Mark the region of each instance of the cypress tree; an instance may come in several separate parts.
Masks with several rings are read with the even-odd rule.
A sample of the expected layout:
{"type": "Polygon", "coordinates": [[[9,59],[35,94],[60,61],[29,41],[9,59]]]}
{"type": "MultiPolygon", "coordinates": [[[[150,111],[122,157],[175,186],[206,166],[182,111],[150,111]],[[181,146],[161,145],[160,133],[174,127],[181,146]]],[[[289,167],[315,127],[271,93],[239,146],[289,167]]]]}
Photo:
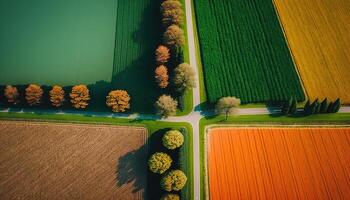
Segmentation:
{"type": "Polygon", "coordinates": [[[311,105],[310,108],[310,114],[317,114],[318,112],[318,103],[319,105],[318,100],[317,98],[311,105]]]}
{"type": "Polygon", "coordinates": [[[329,104],[327,109],[327,113],[332,113],[332,112],[334,106],[334,102],[330,102],[330,104],[329,104]]]}
{"type": "Polygon", "coordinates": [[[304,114],[306,115],[310,115],[310,100],[309,100],[305,103],[304,108],[304,114]]]}
{"type": "Polygon", "coordinates": [[[290,106],[289,113],[291,115],[295,115],[297,112],[297,103],[296,98],[295,100],[293,97],[292,102],[290,106]]]}
{"type": "Polygon", "coordinates": [[[334,102],[333,110],[332,108],[332,113],[336,113],[339,112],[341,106],[341,102],[339,98],[334,102]]]}
{"type": "Polygon", "coordinates": [[[326,97],[321,103],[320,106],[319,112],[322,113],[327,113],[328,103],[328,101],[326,97]]]}
{"type": "Polygon", "coordinates": [[[292,97],[289,101],[285,102],[282,108],[282,114],[287,115],[289,113],[291,105],[292,105],[292,97]]]}

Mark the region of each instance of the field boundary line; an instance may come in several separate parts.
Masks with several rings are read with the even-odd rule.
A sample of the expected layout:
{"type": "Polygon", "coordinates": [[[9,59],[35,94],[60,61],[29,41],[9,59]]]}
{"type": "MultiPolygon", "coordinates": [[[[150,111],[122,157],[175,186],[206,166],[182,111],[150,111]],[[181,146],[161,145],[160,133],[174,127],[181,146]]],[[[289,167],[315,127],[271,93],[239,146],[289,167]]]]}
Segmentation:
{"type": "Polygon", "coordinates": [[[276,13],[277,18],[279,22],[283,35],[287,45],[289,51],[294,65],[294,67],[297,73],[299,81],[303,90],[305,97],[304,103],[305,102],[306,102],[309,97],[309,96],[304,85],[305,85],[301,77],[297,62],[291,47],[290,44],[290,43],[285,31],[284,26],[280,17],[280,14],[275,3],[275,0],[272,0],[272,3],[274,7],[274,9],[276,13]]]}

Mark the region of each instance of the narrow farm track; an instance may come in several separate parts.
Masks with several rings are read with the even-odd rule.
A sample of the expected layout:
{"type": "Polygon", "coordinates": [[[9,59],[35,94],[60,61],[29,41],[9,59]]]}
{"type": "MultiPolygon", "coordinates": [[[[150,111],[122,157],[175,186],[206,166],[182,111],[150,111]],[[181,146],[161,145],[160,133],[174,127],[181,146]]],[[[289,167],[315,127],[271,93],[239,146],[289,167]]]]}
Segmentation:
{"type": "MultiPolygon", "coordinates": [[[[104,112],[90,112],[84,111],[64,112],[60,112],[49,110],[45,110],[17,109],[8,109],[0,110],[0,112],[27,113],[53,114],[58,115],[66,114],[86,116],[95,117],[99,117],[122,118],[140,120],[156,120],[168,122],[187,122],[191,124],[193,128],[193,159],[194,175],[193,179],[194,189],[194,193],[193,195],[195,200],[201,199],[200,194],[200,143],[199,122],[201,118],[214,115],[214,112],[208,111],[202,111],[200,107],[200,95],[199,78],[197,62],[195,45],[193,21],[196,17],[192,15],[192,0],[185,0],[186,10],[186,19],[188,40],[190,64],[192,66],[195,73],[195,78],[197,87],[193,89],[193,103],[194,107],[191,113],[187,115],[177,117],[177,116],[164,119],[159,117],[155,115],[139,114],[116,114],[104,112]]],[[[262,115],[271,114],[271,112],[278,112],[276,111],[272,111],[265,108],[248,108],[244,109],[239,109],[239,115],[262,115]]],[[[342,107],[339,113],[350,113],[350,107],[342,107]]],[[[231,183],[237,185],[240,183],[231,183]]]]}

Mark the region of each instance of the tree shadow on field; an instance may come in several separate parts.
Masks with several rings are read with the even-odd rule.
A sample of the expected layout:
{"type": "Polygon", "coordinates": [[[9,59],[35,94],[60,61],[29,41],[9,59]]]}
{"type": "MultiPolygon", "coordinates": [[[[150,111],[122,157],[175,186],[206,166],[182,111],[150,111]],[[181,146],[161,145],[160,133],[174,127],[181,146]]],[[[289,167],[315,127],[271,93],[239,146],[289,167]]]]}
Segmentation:
{"type": "MultiPolygon", "coordinates": [[[[129,46],[133,47],[137,46],[137,49],[133,49],[130,53],[128,47],[124,49],[118,48],[120,47],[118,41],[128,39],[126,38],[121,38],[116,34],[115,54],[114,59],[113,74],[111,82],[113,88],[127,90],[131,98],[131,108],[130,112],[154,113],[154,104],[155,102],[162,92],[155,82],[154,73],[156,66],[154,52],[161,39],[159,7],[159,0],[151,1],[143,11],[140,23],[137,25],[137,29],[130,37],[134,44],[129,46]],[[132,52],[141,54],[139,55],[130,55],[132,52]],[[123,62],[119,63],[119,58],[123,59],[123,62]],[[128,57],[132,57],[131,61],[128,57]]],[[[144,0],[135,0],[134,4],[140,3],[142,5],[144,0]]]]}
{"type": "Polygon", "coordinates": [[[147,173],[147,164],[148,148],[147,143],[138,149],[127,153],[118,159],[118,164],[116,168],[116,185],[121,188],[125,184],[132,183],[133,187],[132,193],[136,193],[140,191],[143,190],[142,197],[143,195],[143,199],[146,199],[146,195],[147,173]]]}
{"type": "MultiPolygon", "coordinates": [[[[179,150],[170,150],[164,147],[162,143],[162,138],[165,133],[170,130],[172,129],[168,128],[165,128],[157,131],[151,135],[148,141],[149,146],[150,148],[149,152],[149,156],[157,152],[163,152],[169,155],[173,160],[171,167],[169,170],[174,169],[178,169],[179,167],[179,162],[177,158],[178,158],[179,154],[179,150]]],[[[160,182],[162,175],[153,173],[148,170],[147,191],[148,200],[149,199],[160,199],[163,194],[167,192],[161,189],[160,184],[160,182]]]]}

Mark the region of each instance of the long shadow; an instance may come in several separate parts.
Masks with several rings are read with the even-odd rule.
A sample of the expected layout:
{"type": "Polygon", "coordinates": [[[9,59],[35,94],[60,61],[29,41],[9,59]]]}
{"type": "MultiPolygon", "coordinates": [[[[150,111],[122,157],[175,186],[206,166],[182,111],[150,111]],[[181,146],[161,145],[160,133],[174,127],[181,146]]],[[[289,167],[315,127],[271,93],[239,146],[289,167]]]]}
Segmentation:
{"type": "Polygon", "coordinates": [[[136,193],[143,189],[142,197],[143,195],[143,199],[146,199],[146,195],[147,173],[147,162],[148,148],[147,143],[138,149],[128,153],[119,158],[117,167],[116,168],[116,183],[119,188],[125,184],[133,183],[133,193],[136,193]]]}
{"type": "MultiPolygon", "coordinates": [[[[137,26],[137,30],[132,33],[131,38],[122,37],[117,34],[121,34],[117,27],[113,73],[111,82],[113,88],[120,88],[128,91],[131,97],[131,112],[154,113],[154,103],[161,93],[162,92],[156,84],[154,77],[154,72],[156,65],[154,55],[154,51],[160,42],[161,36],[159,9],[160,1],[158,0],[148,2],[145,4],[144,0],[135,0],[135,4],[140,4],[146,6],[142,14],[141,19],[142,19],[137,26]],[[130,40],[134,42],[129,44],[124,44],[124,40],[130,40]],[[133,48],[133,55],[129,55],[129,48],[133,48]],[[121,44],[126,45],[124,49],[121,48],[121,44]]],[[[125,8],[122,2],[118,7],[118,11],[122,9],[130,9],[128,4],[125,8]]],[[[130,20],[130,16],[117,16],[121,18],[117,22],[124,19],[126,20],[130,20]]]]}
{"type": "MultiPolygon", "coordinates": [[[[179,156],[179,150],[174,150],[172,151],[165,148],[162,144],[162,138],[165,133],[172,129],[166,128],[165,129],[161,129],[154,133],[152,135],[148,140],[150,149],[149,151],[149,155],[151,155],[156,152],[162,152],[166,153],[172,157],[170,158],[173,158],[171,169],[178,169],[179,167],[179,160],[177,159],[179,156]]],[[[160,199],[161,197],[165,192],[165,191],[161,189],[160,184],[160,182],[162,175],[156,174],[149,171],[148,172],[148,180],[147,187],[148,199],[160,199]]]]}

